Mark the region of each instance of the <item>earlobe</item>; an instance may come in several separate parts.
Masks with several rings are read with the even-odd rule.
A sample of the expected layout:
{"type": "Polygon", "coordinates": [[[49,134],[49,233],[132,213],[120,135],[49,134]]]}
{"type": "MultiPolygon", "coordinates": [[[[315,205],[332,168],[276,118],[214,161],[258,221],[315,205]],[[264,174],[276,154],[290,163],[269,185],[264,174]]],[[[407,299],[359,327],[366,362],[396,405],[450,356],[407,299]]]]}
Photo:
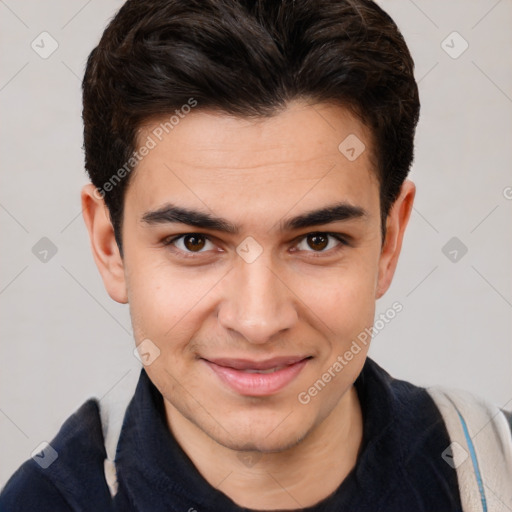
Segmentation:
{"type": "Polygon", "coordinates": [[[106,289],[111,298],[117,302],[122,303],[128,302],[123,261],[115,239],[113,227],[104,201],[93,184],[88,184],[83,187],[81,194],[82,210],[83,216],[89,235],[92,253],[106,289]]]}
{"type": "Polygon", "coordinates": [[[393,205],[387,217],[387,224],[386,237],[381,252],[379,263],[379,270],[376,291],[376,297],[377,299],[383,296],[390,286],[398,261],[406,228],[411,214],[416,190],[413,182],[409,180],[405,180],[401,188],[399,196],[393,205]]]}

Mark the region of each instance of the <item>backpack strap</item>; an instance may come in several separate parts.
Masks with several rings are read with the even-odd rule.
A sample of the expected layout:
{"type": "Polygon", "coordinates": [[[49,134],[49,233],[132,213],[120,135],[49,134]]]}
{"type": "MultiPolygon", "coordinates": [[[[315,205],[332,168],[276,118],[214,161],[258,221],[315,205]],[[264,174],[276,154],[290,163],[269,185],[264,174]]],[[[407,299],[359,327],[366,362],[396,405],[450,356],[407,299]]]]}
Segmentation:
{"type": "Polygon", "coordinates": [[[467,392],[438,386],[426,388],[441,413],[452,443],[439,455],[449,464],[456,469],[463,512],[489,512],[501,510],[512,510],[512,438],[509,421],[504,412],[495,405],[467,392]]]}
{"type": "Polygon", "coordinates": [[[132,368],[105,396],[98,401],[106,454],[106,458],[104,462],[104,469],[105,477],[111,496],[114,497],[117,493],[118,485],[115,464],[115,459],[117,447],[123,424],[126,411],[135,391],[140,374],[135,368],[132,368]]]}

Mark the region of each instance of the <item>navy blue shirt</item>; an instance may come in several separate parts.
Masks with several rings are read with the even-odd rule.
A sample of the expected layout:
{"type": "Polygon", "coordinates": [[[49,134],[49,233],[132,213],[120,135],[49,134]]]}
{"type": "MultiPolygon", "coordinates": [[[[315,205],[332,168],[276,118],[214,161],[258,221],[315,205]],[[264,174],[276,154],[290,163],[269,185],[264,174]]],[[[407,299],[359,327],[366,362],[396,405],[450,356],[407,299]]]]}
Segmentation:
{"type": "MultiPolygon", "coordinates": [[[[111,499],[104,477],[103,466],[106,456],[97,401],[91,398],[66,421],[57,435],[50,443],[60,456],[46,470],[31,459],[24,463],[9,480],[0,495],[0,512],[31,511],[45,512],[76,511],[213,512],[239,512],[252,510],[238,506],[226,495],[209,484],[200,474],[168,429],[162,396],[142,368],[135,393],[126,413],[116,455],[119,489],[115,499],[111,499]]],[[[369,357],[355,383],[363,414],[363,442],[356,465],[335,491],[316,505],[301,510],[312,512],[462,512],[456,473],[440,456],[450,443],[442,417],[425,389],[393,378],[369,357]]]]}

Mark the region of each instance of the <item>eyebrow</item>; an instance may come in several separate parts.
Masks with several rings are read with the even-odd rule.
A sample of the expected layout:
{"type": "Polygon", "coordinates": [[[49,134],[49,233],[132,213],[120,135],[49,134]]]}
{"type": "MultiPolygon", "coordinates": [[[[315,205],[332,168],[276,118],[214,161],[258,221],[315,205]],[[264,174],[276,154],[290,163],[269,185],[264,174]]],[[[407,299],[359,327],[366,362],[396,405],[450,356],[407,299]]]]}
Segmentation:
{"type": "MultiPolygon", "coordinates": [[[[210,229],[235,235],[240,233],[240,227],[233,224],[227,220],[204,212],[170,204],[167,204],[157,210],[145,212],[142,217],[142,222],[151,225],[171,223],[183,223],[197,228],[210,229]]],[[[295,217],[280,222],[280,231],[290,231],[342,221],[367,218],[368,214],[364,208],[341,202],[318,209],[303,213],[295,217]]]]}

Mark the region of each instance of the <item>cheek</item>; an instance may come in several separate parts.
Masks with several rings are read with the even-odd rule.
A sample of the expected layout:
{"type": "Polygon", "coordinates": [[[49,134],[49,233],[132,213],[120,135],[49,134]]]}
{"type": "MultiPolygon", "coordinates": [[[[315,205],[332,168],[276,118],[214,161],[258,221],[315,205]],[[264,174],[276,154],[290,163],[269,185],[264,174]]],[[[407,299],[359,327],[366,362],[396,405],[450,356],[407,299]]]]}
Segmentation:
{"type": "Polygon", "coordinates": [[[217,273],[183,271],[160,260],[156,263],[152,257],[132,259],[129,266],[130,270],[127,281],[130,309],[135,338],[138,341],[145,338],[153,338],[157,340],[172,340],[179,345],[179,340],[189,337],[198,321],[197,315],[201,314],[203,308],[220,277],[217,273]]]}
{"type": "Polygon", "coordinates": [[[372,324],[375,310],[375,300],[376,278],[378,270],[377,258],[355,261],[323,273],[312,276],[302,276],[298,281],[297,294],[309,308],[313,315],[322,321],[324,325],[323,330],[345,341],[351,336],[356,335],[361,331],[372,324]]]}
{"type": "Polygon", "coordinates": [[[131,261],[124,263],[128,271],[127,283],[132,324],[136,341],[146,338],[155,339],[161,339],[163,334],[171,329],[178,322],[180,315],[179,305],[182,301],[181,286],[164,268],[148,258],[136,257],[132,255],[131,261]],[[171,279],[174,283],[170,283],[171,279]]]}

